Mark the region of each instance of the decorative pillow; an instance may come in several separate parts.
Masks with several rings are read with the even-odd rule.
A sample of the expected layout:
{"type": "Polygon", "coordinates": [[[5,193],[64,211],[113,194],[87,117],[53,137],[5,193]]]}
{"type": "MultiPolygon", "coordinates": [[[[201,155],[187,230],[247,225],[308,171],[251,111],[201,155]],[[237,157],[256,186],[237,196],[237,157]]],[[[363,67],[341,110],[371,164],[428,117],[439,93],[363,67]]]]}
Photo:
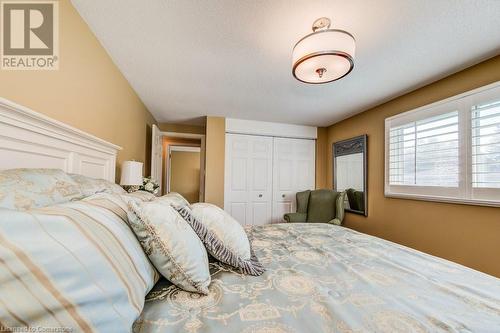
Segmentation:
{"type": "Polygon", "coordinates": [[[84,196],[86,197],[94,194],[103,192],[117,194],[123,194],[127,192],[119,185],[109,181],[102,179],[97,179],[77,174],[68,174],[80,187],[80,189],[84,196]]]}
{"type": "Polygon", "coordinates": [[[176,192],[171,192],[167,194],[162,196],[157,199],[158,200],[166,204],[170,205],[174,207],[182,207],[186,206],[189,207],[190,205],[188,201],[180,194],[176,192]]]}
{"type": "Polygon", "coordinates": [[[23,210],[52,205],[59,203],[68,202],[74,199],[82,197],[82,193],[77,183],[63,171],[58,169],[9,169],[0,171],[0,207],[10,209],[23,210]]]}
{"type": "Polygon", "coordinates": [[[257,276],[263,274],[265,270],[253,252],[248,237],[242,226],[228,214],[225,211],[214,205],[206,203],[194,203],[190,208],[186,206],[176,208],[181,216],[187,221],[205,245],[206,249],[215,259],[239,269],[242,273],[257,276]]]}
{"type": "Polygon", "coordinates": [[[65,327],[74,332],[131,332],[133,324],[142,311],[145,297],[159,277],[127,223],[126,204],[117,195],[92,199],[46,207],[31,211],[20,211],[0,209],[0,263],[0,324],[10,327],[65,327]]]}
{"type": "Polygon", "coordinates": [[[202,243],[193,230],[176,211],[173,207],[159,200],[147,202],[140,202],[136,200],[129,200],[129,222],[137,237],[151,261],[162,275],[177,286],[187,291],[197,292],[203,294],[208,294],[208,287],[211,281],[208,262],[208,256],[202,243]]]}
{"type": "Polygon", "coordinates": [[[153,194],[149,192],[145,191],[136,191],[134,192],[121,194],[124,199],[130,198],[134,198],[138,199],[142,201],[152,201],[158,198],[153,194]]]}

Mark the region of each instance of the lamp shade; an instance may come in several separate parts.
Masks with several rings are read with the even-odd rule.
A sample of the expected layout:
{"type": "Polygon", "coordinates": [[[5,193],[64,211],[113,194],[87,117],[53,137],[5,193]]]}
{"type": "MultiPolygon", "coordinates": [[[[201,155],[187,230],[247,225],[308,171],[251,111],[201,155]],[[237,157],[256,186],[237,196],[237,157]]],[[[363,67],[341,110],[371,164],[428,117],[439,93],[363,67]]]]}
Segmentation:
{"type": "Polygon", "coordinates": [[[298,41],[295,46],[292,53],[293,65],[292,73],[295,78],[300,81],[314,84],[325,83],[337,80],[348,74],[354,68],[355,41],[354,37],[349,33],[342,30],[325,28],[326,29],[315,31],[298,41]]]}
{"type": "Polygon", "coordinates": [[[137,185],[143,185],[142,169],[143,171],[143,163],[135,161],[123,161],[122,164],[121,176],[120,185],[126,185],[130,186],[137,185]]]}

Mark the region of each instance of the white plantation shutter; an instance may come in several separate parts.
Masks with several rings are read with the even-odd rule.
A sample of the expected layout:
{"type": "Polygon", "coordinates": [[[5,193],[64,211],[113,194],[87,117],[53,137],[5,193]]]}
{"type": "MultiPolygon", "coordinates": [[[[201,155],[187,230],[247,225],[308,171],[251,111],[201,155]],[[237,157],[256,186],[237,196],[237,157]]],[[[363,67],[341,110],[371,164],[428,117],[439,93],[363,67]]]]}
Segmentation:
{"type": "Polygon", "coordinates": [[[410,185],[415,184],[415,144],[416,140],[415,135],[415,123],[410,123],[405,125],[400,126],[390,129],[389,160],[389,170],[390,184],[405,185],[410,185]]]}
{"type": "Polygon", "coordinates": [[[403,185],[458,187],[459,183],[459,145],[458,110],[420,120],[390,129],[390,154],[389,159],[390,167],[389,172],[390,184],[403,185]]]}
{"type": "Polygon", "coordinates": [[[490,103],[485,105],[473,106],[471,118],[472,122],[471,126],[472,130],[472,186],[475,188],[500,188],[500,100],[494,103],[490,103]]]}
{"type": "Polygon", "coordinates": [[[459,95],[437,103],[391,117],[386,119],[386,149],[385,192],[386,196],[404,197],[418,199],[492,205],[500,205],[500,81],[492,85],[459,95]]]}

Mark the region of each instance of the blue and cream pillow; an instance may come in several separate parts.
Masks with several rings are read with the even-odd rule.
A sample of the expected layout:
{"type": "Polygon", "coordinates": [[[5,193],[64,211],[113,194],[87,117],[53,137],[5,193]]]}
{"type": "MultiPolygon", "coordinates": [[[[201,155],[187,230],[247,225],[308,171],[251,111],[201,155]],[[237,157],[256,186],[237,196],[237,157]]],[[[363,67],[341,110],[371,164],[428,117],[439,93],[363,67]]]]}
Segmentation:
{"type": "Polygon", "coordinates": [[[159,198],[153,201],[143,201],[132,199],[128,200],[129,208],[128,218],[130,225],[140,242],[145,252],[158,271],[167,279],[184,290],[208,295],[208,290],[211,280],[207,253],[202,243],[194,231],[170,204],[159,198]]]}
{"type": "Polygon", "coordinates": [[[127,192],[120,186],[110,181],[102,179],[97,179],[77,174],[68,174],[79,186],[82,193],[85,197],[99,193],[123,194],[127,192]]]}
{"type": "Polygon", "coordinates": [[[23,210],[34,208],[47,206],[70,201],[82,197],[82,193],[78,184],[67,174],[61,170],[57,169],[10,169],[0,171],[0,208],[23,210]]]}
{"type": "Polygon", "coordinates": [[[66,327],[74,332],[131,332],[133,324],[142,311],[146,295],[158,280],[159,275],[149,261],[135,236],[127,224],[127,207],[125,202],[117,195],[99,195],[79,201],[27,211],[19,211],[0,208],[0,277],[0,323],[5,327],[66,327]]]}
{"type": "Polygon", "coordinates": [[[202,241],[209,253],[216,259],[238,269],[245,274],[258,276],[264,273],[265,269],[259,261],[252,250],[250,242],[246,233],[242,226],[238,222],[222,209],[212,204],[206,203],[196,203],[189,206],[179,206],[175,207],[179,213],[190,225],[202,241]]]}

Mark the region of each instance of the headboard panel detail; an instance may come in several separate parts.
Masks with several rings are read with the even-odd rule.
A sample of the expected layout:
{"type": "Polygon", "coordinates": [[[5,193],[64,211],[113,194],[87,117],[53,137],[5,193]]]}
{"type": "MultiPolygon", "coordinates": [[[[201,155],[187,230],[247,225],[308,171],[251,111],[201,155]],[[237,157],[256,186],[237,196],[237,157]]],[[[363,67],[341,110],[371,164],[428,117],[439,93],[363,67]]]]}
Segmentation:
{"type": "Polygon", "coordinates": [[[59,168],[66,172],[81,174],[89,177],[106,179],[114,182],[115,178],[116,158],[117,152],[123,148],[70,126],[0,97],[0,169],[21,168],[59,168]]]}

